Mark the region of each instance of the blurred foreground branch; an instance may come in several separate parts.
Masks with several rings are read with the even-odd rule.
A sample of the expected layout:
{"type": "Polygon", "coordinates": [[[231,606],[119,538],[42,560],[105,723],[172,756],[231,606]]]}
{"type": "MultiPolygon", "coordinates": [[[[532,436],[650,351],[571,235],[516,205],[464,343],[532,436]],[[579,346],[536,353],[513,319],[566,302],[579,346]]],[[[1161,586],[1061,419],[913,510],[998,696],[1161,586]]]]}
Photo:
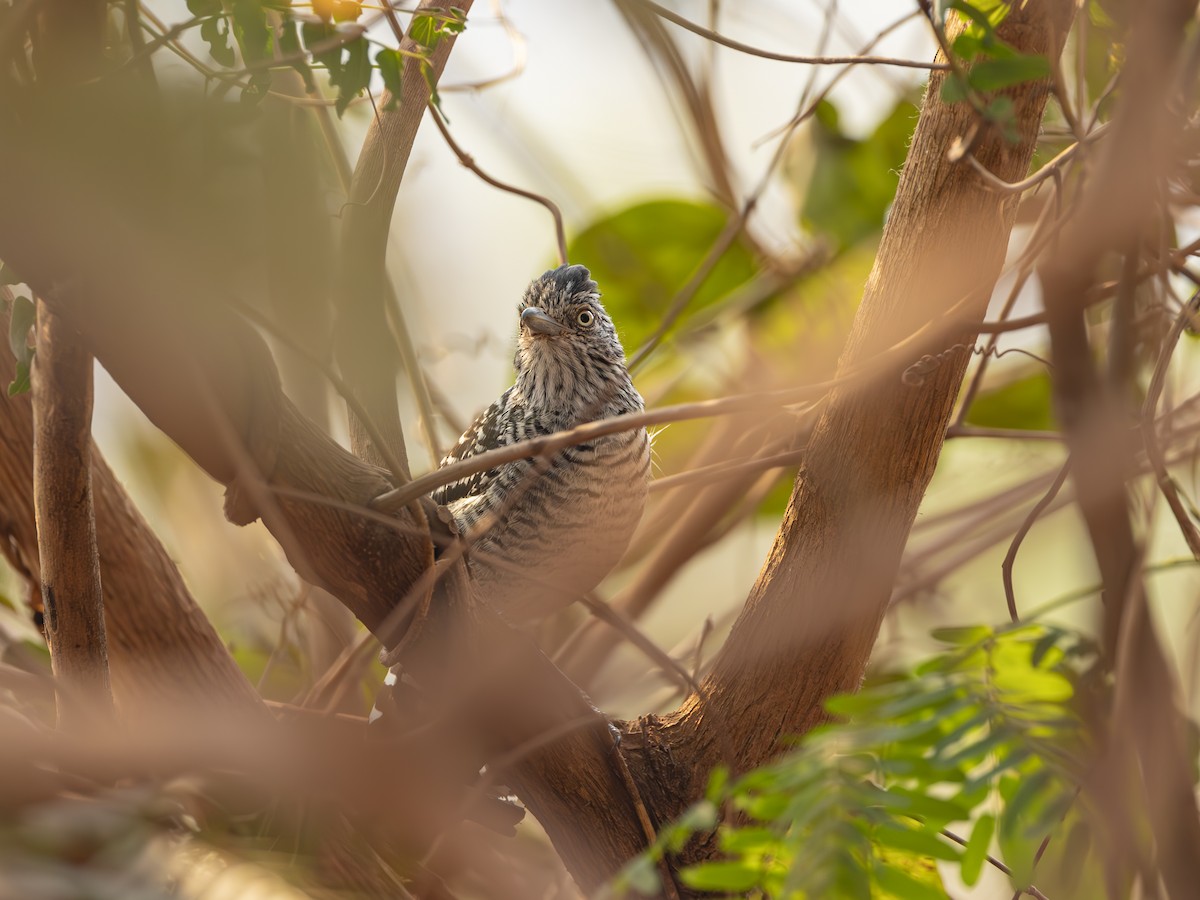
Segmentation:
{"type": "MultiPolygon", "coordinates": [[[[1124,88],[1101,159],[1080,200],[1079,212],[1064,228],[1057,247],[1041,268],[1054,362],[1055,400],[1071,449],[1071,474],[1103,584],[1103,643],[1116,676],[1115,709],[1110,733],[1099,735],[1105,750],[1098,765],[1094,795],[1107,821],[1115,823],[1132,819],[1143,798],[1156,850],[1151,859],[1140,858],[1139,844],[1117,823],[1109,827],[1109,889],[1117,892],[1133,873],[1157,872],[1144,889],[1156,894],[1159,876],[1172,899],[1195,894],[1200,825],[1193,789],[1194,752],[1177,701],[1177,683],[1148,609],[1141,548],[1135,534],[1126,482],[1134,471],[1134,448],[1127,431],[1130,368],[1126,360],[1110,358],[1110,378],[1102,379],[1096,371],[1085,313],[1086,295],[1099,277],[1103,260],[1110,254],[1124,255],[1124,279],[1131,280],[1144,247],[1152,247],[1159,222],[1155,200],[1178,167],[1183,121],[1175,104],[1163,101],[1193,87],[1176,81],[1186,24],[1195,17],[1196,0],[1155,0],[1134,11],[1127,34],[1128,62],[1124,70],[1124,88]],[[1142,773],[1131,784],[1130,770],[1142,773]]],[[[1117,295],[1113,336],[1129,344],[1133,297],[1131,286],[1117,295]]],[[[1147,451],[1158,452],[1154,441],[1147,442],[1147,451]]]]}

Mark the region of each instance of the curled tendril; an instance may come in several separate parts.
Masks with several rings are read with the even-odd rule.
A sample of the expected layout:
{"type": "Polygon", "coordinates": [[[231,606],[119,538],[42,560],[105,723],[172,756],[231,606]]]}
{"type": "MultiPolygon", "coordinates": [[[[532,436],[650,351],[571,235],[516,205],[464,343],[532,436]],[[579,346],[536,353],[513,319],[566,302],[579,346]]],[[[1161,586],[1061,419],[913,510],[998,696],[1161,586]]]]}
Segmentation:
{"type": "Polygon", "coordinates": [[[959,343],[935,354],[925,354],[903,371],[901,378],[902,383],[911,387],[918,387],[924,384],[928,376],[934,372],[948,359],[958,352],[965,351],[978,356],[998,359],[1010,353],[1017,353],[1028,357],[1048,367],[1054,368],[1051,362],[1029,351],[1018,348],[1011,348],[1001,351],[994,347],[982,347],[977,344],[965,344],[959,343]]]}

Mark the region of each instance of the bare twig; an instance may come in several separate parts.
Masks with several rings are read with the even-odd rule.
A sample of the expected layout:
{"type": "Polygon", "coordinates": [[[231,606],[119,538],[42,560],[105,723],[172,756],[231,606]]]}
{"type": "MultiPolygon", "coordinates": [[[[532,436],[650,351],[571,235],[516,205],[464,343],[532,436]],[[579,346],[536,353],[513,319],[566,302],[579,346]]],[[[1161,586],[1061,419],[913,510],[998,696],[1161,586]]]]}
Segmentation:
{"type": "Polygon", "coordinates": [[[981,176],[989,187],[1002,193],[1013,194],[1020,194],[1038,185],[1049,178],[1058,176],[1067,163],[1071,162],[1083,147],[1099,139],[1106,131],[1108,127],[1107,123],[1091,131],[1084,141],[1073,143],[1031,175],[1019,181],[1010,183],[998,178],[980,162],[968,148],[961,149],[961,158],[965,159],[981,176]]]}
{"type": "Polygon", "coordinates": [[[447,144],[463,166],[467,168],[486,183],[498,189],[533,201],[543,206],[553,217],[555,229],[556,245],[560,263],[567,263],[567,245],[562,214],[557,205],[546,196],[503,182],[487,174],[480,168],[471,155],[465,152],[453,137],[438,110],[431,103],[430,109],[432,119],[447,144]]]}
{"type": "MultiPolygon", "coordinates": [[[[1010,877],[1013,871],[1004,863],[988,853],[985,858],[989,864],[1010,877]]],[[[1049,900],[1044,894],[1032,884],[1017,892],[1027,894],[1039,900],[1049,900]]],[[[948,829],[942,829],[941,834],[964,848],[968,845],[966,840],[948,829]]]]}
{"type": "Polygon", "coordinates": [[[880,65],[936,71],[949,69],[948,64],[890,57],[861,55],[843,56],[807,56],[783,54],[754,47],[729,38],[712,30],[696,24],[650,0],[638,1],[660,17],[690,32],[715,43],[750,55],[774,61],[813,65],[880,65]]]}
{"type": "Polygon", "coordinates": [[[1200,307],[1200,290],[1196,290],[1176,319],[1160,350],[1151,379],[1142,411],[1142,433],[1147,455],[1155,473],[1156,481],[1174,516],[1187,545],[1195,557],[1200,560],[1200,532],[1180,496],[1178,488],[1167,469],[1158,437],[1155,419],[1158,403],[1162,393],[1170,361],[1180,337],[1186,327],[1195,323],[1195,318],[1200,307]]]}
{"type": "Polygon", "coordinates": [[[296,341],[272,320],[241,300],[232,297],[227,301],[241,314],[269,333],[282,344],[304,359],[321,372],[360,420],[371,439],[376,442],[387,468],[396,480],[404,481],[406,467],[383,438],[369,415],[345,382],[329,364],[296,341]]]}
{"type": "Polygon", "coordinates": [[[1003,584],[1010,618],[1014,622],[1020,621],[1020,617],[1016,603],[1012,574],[1016,556],[1024,539],[1038,519],[1053,502],[1065,483],[1071,471],[1071,465],[1069,457],[1044,495],[1032,509],[1014,535],[1001,567],[1003,584]]]}
{"type": "Polygon", "coordinates": [[[639,348],[629,362],[629,371],[636,371],[661,342],[667,333],[710,276],[722,257],[741,233],[757,202],[757,197],[752,196],[737,215],[731,216],[703,259],[684,286],[675,297],[654,331],[639,348]]]}

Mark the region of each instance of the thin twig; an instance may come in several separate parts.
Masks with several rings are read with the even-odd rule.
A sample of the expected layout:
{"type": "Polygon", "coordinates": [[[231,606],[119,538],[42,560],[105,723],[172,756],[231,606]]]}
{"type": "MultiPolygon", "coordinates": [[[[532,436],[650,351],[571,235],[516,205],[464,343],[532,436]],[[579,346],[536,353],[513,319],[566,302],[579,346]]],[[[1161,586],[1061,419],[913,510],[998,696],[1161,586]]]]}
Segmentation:
{"type": "Polygon", "coordinates": [[[631,358],[628,367],[631,372],[636,371],[659,345],[665,336],[708,279],[723,256],[742,232],[757,203],[757,197],[752,196],[737,215],[731,216],[703,259],[684,286],[675,297],[655,330],[631,358]]]}
{"type": "MultiPolygon", "coordinates": [[[[683,687],[694,692],[703,699],[705,695],[703,688],[687,670],[636,626],[632,621],[606,603],[589,593],[582,596],[580,601],[594,617],[604,622],[624,636],[631,644],[641,651],[664,672],[674,675],[683,687]]],[[[570,649],[569,643],[563,645],[554,659],[555,665],[559,664],[561,658],[569,654],[570,649]]]]}
{"type": "MultiPolygon", "coordinates": [[[[629,798],[633,804],[639,823],[646,838],[648,847],[654,847],[657,843],[657,834],[625,758],[618,741],[614,741],[611,753],[616,762],[618,770],[625,785],[629,798]]],[[[665,854],[660,854],[657,861],[662,877],[662,886],[664,894],[671,900],[679,900],[678,888],[665,854]]]]}
{"type": "Polygon", "coordinates": [[[230,297],[228,302],[244,316],[268,332],[277,340],[319,370],[360,420],[371,439],[379,449],[390,473],[395,481],[401,483],[405,482],[404,469],[399,459],[382,437],[365,409],[332,366],[294,340],[269,318],[237,298],[230,297]]]}
{"type": "Polygon", "coordinates": [[[1183,536],[1193,555],[1200,559],[1200,533],[1192,517],[1184,505],[1176,485],[1168,472],[1159,443],[1155,418],[1171,357],[1185,328],[1195,323],[1197,313],[1200,309],[1200,290],[1196,290],[1175,321],[1170,332],[1164,342],[1155,365],[1143,407],[1142,420],[1142,431],[1146,452],[1155,473],[1156,481],[1176,520],[1183,536]]]}
{"type": "Polygon", "coordinates": [[[439,110],[431,102],[430,107],[431,117],[445,141],[462,165],[467,168],[483,181],[499,190],[531,200],[543,206],[552,216],[554,221],[556,241],[560,264],[567,264],[567,245],[562,214],[558,206],[549,198],[531,191],[500,181],[484,172],[477,164],[472,156],[464,151],[455,140],[447,127],[439,110]]]}
{"type": "Polygon", "coordinates": [[[1020,194],[1038,185],[1047,179],[1058,174],[1061,169],[1074,158],[1081,148],[1103,136],[1109,126],[1105,123],[1091,132],[1084,141],[1073,143],[1028,177],[1013,183],[1006,182],[996,176],[980,162],[969,149],[963,149],[961,155],[981,176],[987,185],[994,190],[1008,194],[1020,194]]]}
{"type": "Polygon", "coordinates": [[[643,5],[660,17],[690,32],[717,44],[754,56],[774,61],[812,65],[880,65],[936,71],[946,70],[951,67],[947,64],[891,57],[859,55],[845,56],[808,56],[784,54],[759,48],[734,40],[695,23],[650,0],[639,0],[643,5]]]}
{"type": "Polygon", "coordinates": [[[1024,539],[1043,512],[1048,508],[1064,485],[1071,470],[1071,462],[1069,457],[1045,494],[1033,508],[1018,529],[1011,542],[1001,567],[1003,584],[1010,618],[1014,622],[1020,621],[1014,593],[1012,572],[1016,556],[1024,539]]]}
{"type": "Polygon", "coordinates": [[[375,510],[395,510],[440,487],[469,476],[510,462],[533,457],[547,457],[565,448],[601,437],[647,426],[766,409],[775,409],[787,404],[823,397],[831,386],[827,382],[805,388],[741,395],[660,408],[586,423],[574,428],[530,439],[484,452],[442,467],[416,479],[404,486],[380,495],[371,502],[375,510]]]}
{"type": "MultiPolygon", "coordinates": [[[[1012,876],[1012,870],[1005,864],[988,853],[985,858],[990,864],[1008,876],[1012,876]]],[[[963,847],[967,846],[967,840],[948,829],[942,829],[940,834],[963,847]]],[[[1049,900],[1035,885],[1028,885],[1020,891],[1034,897],[1038,900],[1049,900]]]]}

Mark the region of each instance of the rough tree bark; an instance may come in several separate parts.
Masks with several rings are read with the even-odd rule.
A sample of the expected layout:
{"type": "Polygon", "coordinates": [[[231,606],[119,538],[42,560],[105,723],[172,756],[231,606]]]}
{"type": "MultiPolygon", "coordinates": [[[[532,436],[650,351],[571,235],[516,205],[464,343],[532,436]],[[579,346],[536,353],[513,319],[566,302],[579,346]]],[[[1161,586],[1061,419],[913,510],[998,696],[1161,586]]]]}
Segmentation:
{"type": "MultiPolygon", "coordinates": [[[[383,472],[343,451],[299,415],[279,391],[273,365],[261,342],[237,316],[179,278],[179,253],[98,213],[89,185],[44,165],[36,139],[20,134],[0,145],[0,173],[22,172],[22,178],[4,177],[5,204],[0,207],[0,257],[12,262],[58,312],[77,325],[95,354],[140,407],[212,475],[231,487],[229,510],[237,521],[261,515],[301,574],[335,594],[387,643],[397,634],[387,618],[428,565],[426,529],[405,510],[390,528],[356,510],[389,486],[383,472]]],[[[654,825],[667,821],[698,796],[709,770],[729,750],[739,771],[762,762],[781,750],[780,736],[801,734],[824,719],[823,698],[858,685],[886,605],[904,542],[936,460],[968,355],[952,355],[917,388],[901,383],[902,363],[863,386],[836,392],[818,426],[776,543],[734,632],[704,686],[706,699],[691,697],[672,715],[619,724],[620,748],[654,825]]],[[[979,125],[968,106],[945,107],[937,98],[942,76],[934,76],[880,251],[841,367],[852,368],[969,297],[954,319],[932,333],[929,353],[971,340],[1002,262],[1015,212],[1015,200],[989,191],[972,169],[947,161],[949,146],[979,125]]],[[[509,750],[511,782],[545,827],[573,875],[586,891],[598,886],[647,841],[603,720],[535,649],[507,636],[499,655],[511,654],[520,675],[489,696],[496,706],[473,722],[489,751],[509,750]]],[[[1048,91],[1044,83],[1012,90],[1020,139],[1012,145],[984,129],[973,146],[974,156],[1003,180],[1017,180],[1027,171],[1048,91]]],[[[1005,39],[1026,53],[1059,53],[1073,3],[1056,0],[1017,7],[1000,30],[1005,39]]]]}
{"type": "Polygon", "coordinates": [[[37,349],[33,369],[34,440],[33,444],[35,509],[45,629],[56,685],[58,727],[78,731],[111,715],[112,705],[91,477],[92,357],[80,344],[70,326],[39,303],[37,317],[37,349]]]}
{"type": "MultiPolygon", "coordinates": [[[[907,386],[900,376],[921,355],[972,342],[1004,260],[1018,199],[989,189],[971,168],[947,155],[956,141],[976,132],[979,122],[967,103],[948,107],[938,100],[944,73],[933,74],[875,264],[838,370],[848,371],[954,309],[925,347],[870,382],[834,392],[815,430],[776,541],[742,613],[703,685],[706,700],[692,694],[675,713],[628,722],[623,744],[645,801],[658,821],[670,820],[701,795],[710,770],[722,760],[739,772],[759,765],[785,749],[780,739],[802,734],[825,721],[824,698],[858,687],[888,601],[906,538],[938,459],[945,432],[970,354],[964,349],[950,356],[918,386],[907,386]]],[[[1019,139],[1015,144],[984,128],[971,148],[976,158],[1003,181],[1017,181],[1028,172],[1050,86],[1042,81],[1011,90],[1019,139]]],[[[1060,55],[1074,5],[1067,0],[1016,7],[1000,28],[1001,36],[1024,53],[1060,55]]],[[[711,842],[691,846],[686,863],[715,852],[711,842]]]]}

